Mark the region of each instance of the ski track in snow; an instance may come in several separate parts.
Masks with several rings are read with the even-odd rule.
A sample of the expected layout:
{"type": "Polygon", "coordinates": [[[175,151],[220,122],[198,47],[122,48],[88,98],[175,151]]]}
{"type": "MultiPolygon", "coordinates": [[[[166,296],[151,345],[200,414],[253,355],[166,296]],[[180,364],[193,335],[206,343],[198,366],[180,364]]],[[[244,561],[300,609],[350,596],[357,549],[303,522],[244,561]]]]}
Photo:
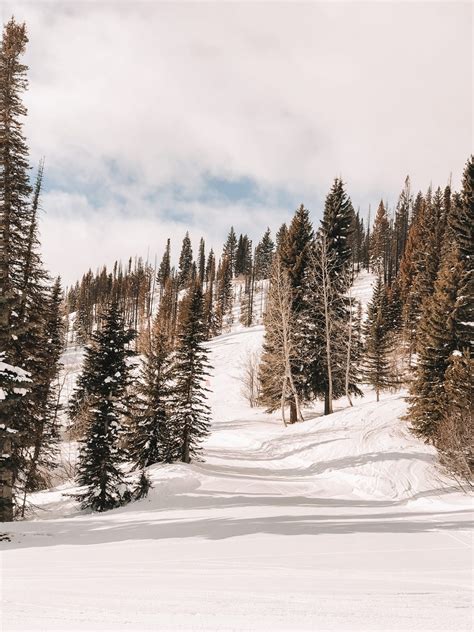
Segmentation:
{"type": "MultiPolygon", "coordinates": [[[[259,326],[219,337],[209,343],[213,373],[210,379],[213,431],[205,445],[205,462],[189,465],[154,466],[151,470],[154,487],[147,499],[104,514],[83,514],[66,494],[73,489],[68,485],[33,495],[37,510],[33,520],[5,525],[12,542],[0,542],[1,562],[2,630],[220,630],[461,631],[471,629],[472,537],[472,502],[438,467],[435,451],[411,436],[400,416],[406,411],[402,394],[384,394],[378,405],[370,391],[349,408],[344,400],[337,401],[335,414],[323,418],[320,405],[305,411],[306,421],[284,429],[278,416],[249,408],[240,393],[240,376],[246,352],[260,349],[264,329],[259,326]]],[[[370,295],[370,278],[359,281],[361,299],[370,295]]],[[[68,363],[75,367],[78,361],[71,352],[68,363]]]]}

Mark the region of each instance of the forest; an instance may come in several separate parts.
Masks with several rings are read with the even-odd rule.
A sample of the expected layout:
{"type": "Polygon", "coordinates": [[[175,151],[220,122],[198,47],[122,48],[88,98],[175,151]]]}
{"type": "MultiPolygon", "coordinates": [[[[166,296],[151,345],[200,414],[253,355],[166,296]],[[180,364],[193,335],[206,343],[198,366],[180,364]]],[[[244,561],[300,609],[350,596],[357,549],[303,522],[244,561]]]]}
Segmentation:
{"type": "Polygon", "coordinates": [[[22,97],[28,85],[27,67],[21,62],[27,43],[26,26],[11,19],[4,28],[0,58],[0,350],[1,521],[27,517],[29,494],[48,487],[49,474],[55,469],[67,418],[67,429],[80,441],[76,498],[83,508],[101,512],[144,497],[151,487],[146,468],[156,463],[200,462],[203,440],[212,432],[206,385],[210,370],[207,342],[231,330],[233,324],[248,328],[262,321],[265,327],[262,355],[247,365],[247,393],[252,405],[279,412],[285,427],[302,422],[307,408],[318,400],[324,401],[324,416],[333,413],[333,402],[345,397],[350,405],[363,394],[362,385],[371,385],[379,401],[380,393],[408,388],[408,410],[405,421],[411,432],[436,448],[444,467],[463,485],[470,485],[474,467],[472,375],[474,288],[474,158],[467,159],[460,191],[453,191],[449,183],[415,193],[407,176],[394,209],[381,199],[374,213],[354,209],[345,181],[337,177],[326,196],[320,225],[314,225],[309,211],[302,203],[287,224],[267,229],[257,244],[231,227],[222,248],[215,251],[201,239],[196,253],[186,233],[176,262],[170,239],[159,263],[132,257],[125,263],[117,260],[112,269],[87,270],[76,284],[63,289],[60,278],[52,279],[42,261],[38,227],[44,172],[43,161],[31,182],[28,142],[23,132],[26,110],[22,97]],[[60,367],[63,349],[73,346],[85,347],[83,368],[70,401],[65,404],[61,395],[60,367]],[[354,280],[363,271],[369,271],[377,278],[366,315],[351,291],[354,280]]]}

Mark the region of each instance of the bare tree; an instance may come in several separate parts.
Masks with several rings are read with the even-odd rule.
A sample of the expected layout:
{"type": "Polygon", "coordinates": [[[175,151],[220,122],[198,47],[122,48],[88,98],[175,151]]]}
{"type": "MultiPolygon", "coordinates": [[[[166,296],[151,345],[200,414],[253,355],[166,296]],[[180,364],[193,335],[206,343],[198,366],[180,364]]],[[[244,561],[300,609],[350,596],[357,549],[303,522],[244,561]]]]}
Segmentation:
{"type": "Polygon", "coordinates": [[[267,309],[265,315],[265,323],[267,335],[267,341],[272,343],[267,345],[264,354],[264,373],[272,383],[270,388],[271,396],[270,408],[274,410],[277,406],[275,400],[278,393],[279,397],[282,419],[286,427],[285,408],[288,402],[293,402],[296,410],[296,419],[302,420],[299,397],[295,385],[292,370],[292,362],[295,356],[295,351],[293,342],[294,318],[291,307],[292,301],[292,289],[288,275],[281,262],[280,257],[275,257],[272,267],[271,278],[267,301],[267,309]]]}
{"type": "Polygon", "coordinates": [[[260,354],[256,352],[248,352],[242,363],[242,375],[241,379],[242,385],[241,393],[249,403],[250,407],[252,408],[258,405],[260,394],[259,369],[260,359],[260,354]]]}

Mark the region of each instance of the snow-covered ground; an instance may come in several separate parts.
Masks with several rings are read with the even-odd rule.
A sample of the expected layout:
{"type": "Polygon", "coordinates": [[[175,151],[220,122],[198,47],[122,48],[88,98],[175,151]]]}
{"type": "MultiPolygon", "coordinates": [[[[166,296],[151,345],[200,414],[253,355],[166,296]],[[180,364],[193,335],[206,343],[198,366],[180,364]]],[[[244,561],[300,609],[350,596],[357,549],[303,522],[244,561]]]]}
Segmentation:
{"type": "MultiPolygon", "coordinates": [[[[67,486],[35,495],[36,519],[5,525],[12,542],[1,542],[2,630],[230,630],[459,631],[471,629],[471,591],[472,573],[471,500],[440,472],[434,451],[410,435],[400,417],[406,408],[401,394],[386,394],[378,405],[370,392],[351,409],[342,399],[331,416],[321,417],[319,407],[306,411],[306,421],[285,429],[277,416],[249,407],[241,395],[240,375],[247,352],[259,350],[264,330],[259,326],[219,337],[209,344],[214,373],[210,381],[214,429],[205,446],[205,463],[153,467],[154,488],[147,499],[105,514],[81,514],[72,500],[62,495],[71,489],[67,486]]],[[[360,295],[369,293],[369,279],[360,283],[360,295]]]]}

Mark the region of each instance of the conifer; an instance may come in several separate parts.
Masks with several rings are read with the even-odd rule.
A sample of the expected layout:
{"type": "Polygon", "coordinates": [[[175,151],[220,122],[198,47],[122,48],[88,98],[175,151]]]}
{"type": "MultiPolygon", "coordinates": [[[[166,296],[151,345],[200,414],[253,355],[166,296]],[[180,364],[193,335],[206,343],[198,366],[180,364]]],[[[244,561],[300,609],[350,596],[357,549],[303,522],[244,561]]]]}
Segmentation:
{"type": "Polygon", "coordinates": [[[188,292],[181,304],[178,340],[174,364],[174,384],[171,423],[177,442],[177,448],[180,460],[186,463],[198,458],[201,451],[201,443],[209,433],[210,419],[210,411],[206,399],[208,390],[205,385],[210,367],[208,363],[208,352],[204,345],[206,338],[206,329],[203,317],[203,296],[201,286],[196,283],[189,288],[188,292]]]}
{"type": "Polygon", "coordinates": [[[179,289],[187,288],[191,282],[193,263],[193,255],[191,242],[188,231],[186,233],[183,242],[179,260],[178,281],[179,289]]]}
{"type": "Polygon", "coordinates": [[[388,356],[393,347],[387,316],[387,304],[385,288],[382,281],[382,275],[379,273],[373,292],[372,301],[368,304],[367,319],[364,326],[365,332],[365,376],[368,383],[372,385],[376,393],[377,403],[379,400],[380,392],[394,386],[394,380],[388,356]]]}
{"type": "Polygon", "coordinates": [[[459,259],[458,248],[454,244],[444,258],[435,286],[434,294],[425,304],[418,332],[419,344],[419,351],[415,375],[410,391],[408,416],[416,433],[429,441],[435,440],[442,415],[442,405],[444,394],[444,378],[451,353],[456,349],[456,342],[454,312],[457,292],[462,272],[462,264],[459,259]]]}
{"type": "Polygon", "coordinates": [[[275,246],[275,245],[271,237],[271,233],[268,227],[255,250],[254,265],[255,263],[255,276],[256,280],[269,279],[271,267],[275,246]]]}
{"type": "Polygon", "coordinates": [[[205,256],[205,242],[203,238],[200,239],[198,258],[198,276],[200,284],[203,285],[205,280],[206,257],[205,256]]]}
{"type": "Polygon", "coordinates": [[[142,469],[159,462],[172,462],[176,457],[176,439],[173,435],[169,421],[170,413],[170,400],[172,389],[172,361],[170,341],[168,335],[161,327],[161,321],[158,316],[154,324],[151,341],[151,348],[145,355],[141,370],[141,376],[137,388],[138,392],[137,403],[130,440],[129,452],[132,460],[138,469],[142,469]]]}
{"type": "Polygon", "coordinates": [[[474,472],[474,435],[472,431],[472,422],[474,415],[474,361],[467,348],[463,353],[456,349],[450,357],[445,376],[441,418],[436,438],[436,444],[441,454],[442,461],[454,473],[470,483],[474,472]]]}
{"type": "Polygon", "coordinates": [[[73,421],[80,413],[86,417],[87,431],[80,450],[77,483],[85,489],[77,495],[83,508],[90,508],[94,511],[102,511],[119,506],[128,500],[129,495],[127,491],[124,472],[121,467],[126,459],[126,453],[122,439],[125,433],[124,420],[130,410],[130,398],[129,391],[131,384],[130,368],[126,360],[131,354],[127,347],[136,334],[130,330],[126,331],[117,302],[113,301],[105,312],[102,330],[93,333],[91,343],[86,349],[83,370],[70,404],[70,414],[73,421]]]}
{"type": "Polygon", "coordinates": [[[457,197],[452,207],[449,219],[450,226],[463,266],[463,270],[457,294],[454,316],[458,349],[469,349],[474,356],[474,159],[472,155],[466,165],[463,177],[463,183],[461,195],[457,197]]]}
{"type": "Polygon", "coordinates": [[[235,273],[237,250],[237,238],[233,227],[231,227],[224,246],[223,251],[223,259],[227,258],[229,263],[231,276],[232,279],[235,273]]]}
{"type": "Polygon", "coordinates": [[[170,240],[168,237],[166,248],[161,262],[159,268],[157,275],[157,280],[160,285],[162,292],[170,276],[171,272],[171,261],[170,240]]]}

